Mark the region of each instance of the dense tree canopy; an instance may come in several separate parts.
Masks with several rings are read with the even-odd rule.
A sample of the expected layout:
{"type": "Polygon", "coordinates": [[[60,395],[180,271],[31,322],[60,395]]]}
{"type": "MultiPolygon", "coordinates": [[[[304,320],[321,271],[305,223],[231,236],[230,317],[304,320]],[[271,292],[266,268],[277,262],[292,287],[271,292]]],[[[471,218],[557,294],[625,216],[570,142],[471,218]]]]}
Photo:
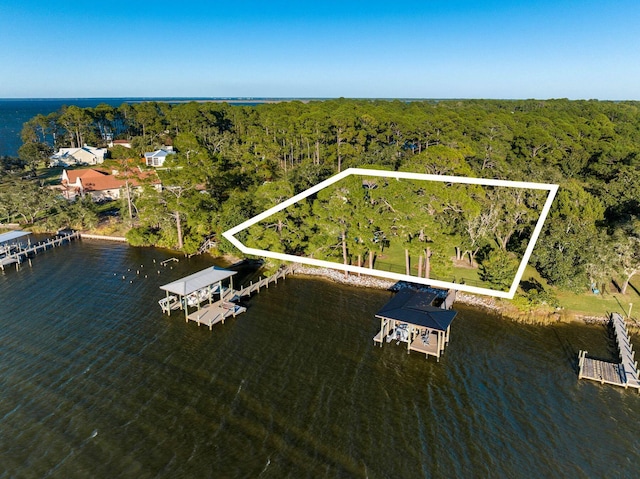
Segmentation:
{"type": "MultiPolygon", "coordinates": [[[[161,175],[165,189],[160,193],[150,189],[136,199],[136,227],[131,234],[141,244],[161,244],[193,251],[205,236],[220,232],[350,166],[556,183],[562,185],[531,262],[550,283],[581,290],[616,274],[622,284],[635,267],[638,246],[636,222],[640,209],[636,193],[640,185],[640,103],[554,100],[492,101],[396,101],[339,99],[304,103],[296,101],[250,106],[238,106],[212,102],[172,104],[153,102],[83,109],[72,106],[47,116],[37,115],[23,126],[21,160],[31,166],[48,153],[44,145],[54,147],[105,143],[112,138],[127,138],[134,146],[133,156],[172,143],[179,152],[161,175]]],[[[492,198],[492,191],[469,191],[457,196],[446,189],[437,193],[440,203],[426,201],[416,189],[411,197],[404,197],[390,185],[363,188],[362,184],[318,195],[310,201],[275,217],[255,240],[274,249],[298,253],[309,248],[315,256],[335,256],[342,261],[362,264],[380,248],[381,238],[402,244],[408,255],[419,258],[418,274],[447,274],[449,257],[509,270],[511,257],[524,251],[539,197],[522,193],[492,198]],[[340,202],[358,206],[350,216],[339,216],[337,206],[340,202]],[[312,215],[323,228],[308,228],[303,220],[312,215]],[[407,211],[411,214],[384,215],[380,212],[407,211]],[[426,222],[421,212],[440,220],[426,222]],[[496,214],[510,221],[495,222],[496,214]]],[[[231,247],[220,239],[221,251],[231,247]]]]}

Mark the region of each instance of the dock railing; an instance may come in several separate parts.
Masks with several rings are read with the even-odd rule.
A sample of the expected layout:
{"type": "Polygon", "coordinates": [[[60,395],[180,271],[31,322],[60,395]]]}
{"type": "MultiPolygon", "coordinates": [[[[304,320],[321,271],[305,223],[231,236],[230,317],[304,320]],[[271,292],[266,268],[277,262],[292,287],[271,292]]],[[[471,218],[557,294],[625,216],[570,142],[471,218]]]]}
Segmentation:
{"type": "Polygon", "coordinates": [[[621,386],[626,388],[630,387],[635,388],[640,392],[640,374],[638,370],[638,364],[635,360],[635,352],[633,349],[623,317],[617,313],[612,313],[610,319],[609,326],[612,328],[614,337],[618,348],[618,362],[604,361],[593,358],[587,356],[587,351],[580,350],[578,354],[578,378],[594,380],[602,384],[606,383],[621,386]]]}
{"type": "Polygon", "coordinates": [[[260,292],[260,289],[264,287],[268,288],[270,283],[274,283],[277,284],[278,279],[284,279],[289,274],[294,274],[297,265],[291,264],[280,269],[272,275],[261,279],[254,283],[253,281],[247,286],[242,287],[235,292],[234,298],[239,298],[250,295],[254,292],[260,292]]]}
{"type": "Polygon", "coordinates": [[[28,240],[27,245],[19,244],[9,252],[0,258],[0,268],[3,272],[5,266],[11,264],[15,264],[17,271],[22,262],[26,260],[30,261],[30,255],[36,255],[41,252],[60,246],[66,243],[70,243],[72,240],[80,238],[80,231],[70,231],[72,232],[59,233],[52,237],[37,243],[32,243],[28,240]]]}

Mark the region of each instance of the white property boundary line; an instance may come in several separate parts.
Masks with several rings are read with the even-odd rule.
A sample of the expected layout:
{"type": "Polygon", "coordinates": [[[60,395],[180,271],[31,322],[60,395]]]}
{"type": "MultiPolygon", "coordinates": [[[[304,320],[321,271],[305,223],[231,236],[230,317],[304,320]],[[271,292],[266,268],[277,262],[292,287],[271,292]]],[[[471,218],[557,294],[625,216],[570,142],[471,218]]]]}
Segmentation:
{"type": "Polygon", "coordinates": [[[245,254],[267,257],[284,261],[296,262],[316,266],[382,277],[395,280],[411,282],[443,288],[450,288],[466,292],[510,299],[514,297],[516,291],[534,247],[537,241],[558,189],[558,185],[538,183],[441,175],[421,174],[417,173],[354,168],[350,168],[308,189],[236,226],[223,233],[224,237],[245,254]],[[245,229],[350,175],[373,176],[390,178],[433,181],[449,183],[455,183],[530,189],[545,190],[549,193],[519,266],[515,277],[508,292],[437,280],[389,272],[286,254],[249,248],[236,239],[234,235],[245,229]]]}

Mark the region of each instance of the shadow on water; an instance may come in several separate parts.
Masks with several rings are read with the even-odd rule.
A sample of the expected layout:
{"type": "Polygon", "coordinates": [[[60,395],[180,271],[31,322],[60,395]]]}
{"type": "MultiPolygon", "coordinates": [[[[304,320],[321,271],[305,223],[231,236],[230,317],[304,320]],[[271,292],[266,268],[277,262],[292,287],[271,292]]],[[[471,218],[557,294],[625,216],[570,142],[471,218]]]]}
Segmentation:
{"type": "Polygon", "coordinates": [[[555,337],[558,345],[567,363],[574,371],[577,374],[579,370],[578,361],[578,354],[579,350],[572,343],[571,338],[567,337],[562,337],[559,332],[557,328],[554,328],[553,331],[555,337]]]}

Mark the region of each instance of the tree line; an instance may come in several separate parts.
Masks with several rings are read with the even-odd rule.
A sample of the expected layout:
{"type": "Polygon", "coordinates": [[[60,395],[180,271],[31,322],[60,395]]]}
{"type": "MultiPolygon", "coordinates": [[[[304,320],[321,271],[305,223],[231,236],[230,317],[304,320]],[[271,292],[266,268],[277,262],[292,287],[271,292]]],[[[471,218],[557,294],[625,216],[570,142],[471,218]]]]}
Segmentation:
{"type": "MultiPolygon", "coordinates": [[[[53,114],[36,116],[24,125],[22,159],[31,165],[54,147],[105,143],[108,138],[130,139],[134,151],[112,150],[113,156],[138,155],[169,143],[178,151],[160,174],[165,188],[160,192],[150,189],[135,198],[135,225],[128,235],[133,244],[155,244],[195,251],[203,237],[219,233],[348,167],[367,167],[560,184],[560,190],[530,262],[551,284],[577,290],[617,278],[622,290],[640,267],[638,204],[640,146],[640,114],[637,102],[547,100],[497,101],[396,101],[339,99],[304,103],[297,101],[251,106],[239,106],[209,102],[170,103],[150,102],[81,109],[71,106],[53,114]]],[[[266,233],[261,241],[278,243],[293,252],[313,247],[322,252],[320,234],[299,229],[302,217],[313,215],[324,222],[323,213],[331,210],[331,199],[319,196],[295,213],[301,218],[284,218],[276,237],[266,233]]],[[[488,264],[491,257],[485,250],[511,253],[520,251],[531,222],[523,220],[514,232],[484,234],[481,241],[449,242],[451,256],[481,259],[488,264]]],[[[409,253],[427,259],[419,227],[395,228],[382,224],[370,236],[346,235],[332,251],[350,262],[364,261],[367,252],[355,238],[368,242],[383,234],[405,242],[409,253]]],[[[446,234],[461,237],[467,213],[467,228],[481,228],[492,219],[471,216],[474,206],[465,202],[457,214],[443,213],[448,220],[446,234]]],[[[388,189],[380,185],[368,189],[358,185],[358,198],[366,194],[371,198],[388,189]]],[[[436,243],[432,244],[430,268],[444,268],[435,258],[436,243]]],[[[229,251],[231,246],[219,239],[220,250],[229,251]]],[[[508,199],[525,204],[533,198],[508,199]]],[[[335,225],[333,217],[325,221],[335,225]]]]}

